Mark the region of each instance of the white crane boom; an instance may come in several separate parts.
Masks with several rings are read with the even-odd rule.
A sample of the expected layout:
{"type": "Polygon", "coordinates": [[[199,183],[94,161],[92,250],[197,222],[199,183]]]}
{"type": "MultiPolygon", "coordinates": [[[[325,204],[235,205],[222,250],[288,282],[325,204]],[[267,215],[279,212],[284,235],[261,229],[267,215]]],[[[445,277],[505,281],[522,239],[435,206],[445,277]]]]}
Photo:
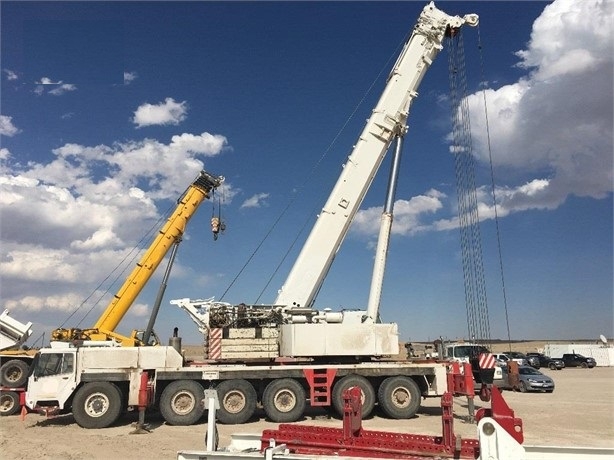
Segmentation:
{"type": "Polygon", "coordinates": [[[314,226],[275,302],[276,305],[311,308],[326,276],[334,258],[347,233],[351,223],[384,158],[393,139],[404,132],[410,107],[420,83],[430,65],[441,49],[445,35],[465,24],[475,26],[478,22],[477,15],[450,16],[440,10],[431,2],[424,8],[410,37],[407,41],[388,78],[386,86],[364,129],[352,151],[336,184],[314,226]]]}

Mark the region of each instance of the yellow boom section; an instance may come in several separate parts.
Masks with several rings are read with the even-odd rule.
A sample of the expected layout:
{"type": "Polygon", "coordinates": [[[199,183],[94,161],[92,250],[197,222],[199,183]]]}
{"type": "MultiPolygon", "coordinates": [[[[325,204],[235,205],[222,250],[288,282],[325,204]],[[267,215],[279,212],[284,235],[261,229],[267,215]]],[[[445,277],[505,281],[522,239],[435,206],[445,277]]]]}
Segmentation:
{"type": "Polygon", "coordinates": [[[125,346],[141,345],[134,330],[131,338],[120,335],[114,332],[116,328],[135,300],[175,242],[181,238],[191,217],[195,214],[200,204],[209,197],[209,193],[223,183],[223,177],[213,176],[203,170],[196,179],[187,189],[178,201],[177,207],[161,229],[148,249],[109,304],[92,329],[80,330],[74,330],[58,329],[52,333],[53,340],[106,340],[115,339],[120,341],[125,346]]]}

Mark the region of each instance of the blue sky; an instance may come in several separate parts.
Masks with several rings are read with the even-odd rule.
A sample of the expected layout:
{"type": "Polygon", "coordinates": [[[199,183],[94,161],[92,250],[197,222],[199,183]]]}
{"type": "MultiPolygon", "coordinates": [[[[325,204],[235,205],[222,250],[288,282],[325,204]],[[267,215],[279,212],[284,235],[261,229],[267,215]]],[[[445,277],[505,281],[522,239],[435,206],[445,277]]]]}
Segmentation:
{"type": "MultiPolygon", "coordinates": [[[[202,168],[227,178],[222,191],[200,207],[182,243],[155,330],[166,338],[177,325],[186,343],[200,343],[199,332],[183,312],[168,303],[169,299],[221,297],[230,303],[272,302],[291,268],[311,223],[325,200],[383,88],[384,80],[425,2],[2,2],[0,133],[1,286],[2,306],[18,319],[35,322],[36,336],[59,326],[97,287],[165,212],[202,168]],[[220,207],[227,229],[216,242],[210,234],[209,219],[220,207]],[[263,239],[287,206],[287,210],[263,243],[263,239]]],[[[448,14],[479,14],[483,67],[481,71],[477,29],[464,30],[472,127],[491,332],[493,338],[507,337],[490,180],[484,109],[486,99],[497,197],[502,259],[512,339],[559,339],[613,337],[612,94],[613,82],[612,3],[606,1],[556,2],[437,2],[448,14]]],[[[425,76],[409,116],[381,309],[383,320],[398,322],[401,339],[461,338],[467,335],[453,162],[449,149],[450,118],[447,52],[443,51],[425,76]]],[[[364,308],[367,303],[374,248],[390,163],[385,161],[368,194],[316,302],[316,308],[364,308]]],[[[145,327],[161,274],[155,276],[120,325],[120,332],[145,327]]],[[[108,300],[106,283],[91,298],[104,297],[100,306],[88,302],[63,326],[91,327],[108,300]]]]}

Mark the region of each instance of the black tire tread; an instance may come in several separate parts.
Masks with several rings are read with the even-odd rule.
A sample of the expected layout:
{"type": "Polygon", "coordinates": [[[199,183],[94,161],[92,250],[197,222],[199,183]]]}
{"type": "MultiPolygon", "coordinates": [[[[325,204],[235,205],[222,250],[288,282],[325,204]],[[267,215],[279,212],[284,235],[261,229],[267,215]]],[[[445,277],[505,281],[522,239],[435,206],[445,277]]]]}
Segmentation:
{"type": "Polygon", "coordinates": [[[29,370],[29,365],[25,362],[21,360],[17,359],[12,359],[3,364],[0,369],[0,382],[2,386],[16,388],[24,386],[27,382],[29,370]],[[16,368],[20,373],[19,378],[15,381],[10,381],[8,377],[11,368],[16,368]]]}
{"type": "Polygon", "coordinates": [[[190,380],[179,380],[170,383],[163,391],[160,398],[160,411],[164,419],[169,425],[180,426],[188,426],[197,423],[202,417],[204,413],[204,406],[202,402],[204,398],[204,390],[201,384],[196,381],[190,380]],[[173,397],[179,392],[188,392],[195,398],[195,404],[193,410],[186,414],[179,414],[174,411],[172,407],[172,403],[173,397]]]}
{"type": "Polygon", "coordinates": [[[218,421],[223,424],[241,424],[247,422],[253,415],[256,409],[257,399],[257,395],[255,390],[251,383],[243,379],[233,379],[220,382],[216,388],[220,404],[220,408],[216,413],[218,421]],[[226,410],[223,403],[225,396],[229,391],[240,391],[245,397],[245,407],[239,413],[231,413],[226,410]]]}
{"type": "Polygon", "coordinates": [[[21,408],[19,401],[19,393],[12,391],[3,391],[0,395],[0,416],[8,416],[13,415],[19,412],[21,408]],[[10,405],[7,405],[5,410],[5,403],[10,405]]]}
{"type": "Polygon", "coordinates": [[[300,419],[304,412],[306,405],[306,394],[305,390],[299,382],[293,379],[288,378],[272,380],[265,388],[262,399],[263,408],[268,418],[275,423],[287,423],[294,422],[300,419]],[[296,404],[289,412],[281,412],[276,409],[273,400],[276,392],[283,389],[289,390],[295,394],[296,404]]]}
{"type": "Polygon", "coordinates": [[[408,419],[414,417],[420,407],[421,399],[421,392],[419,387],[415,381],[409,377],[401,376],[393,376],[385,379],[379,387],[378,392],[378,404],[385,414],[391,418],[398,419],[408,419]],[[390,399],[393,388],[400,386],[405,387],[410,395],[410,405],[406,408],[400,408],[394,405],[390,399]]]}
{"type": "Polygon", "coordinates": [[[336,412],[339,416],[343,416],[344,410],[343,391],[352,387],[356,386],[360,387],[364,397],[364,401],[362,405],[362,417],[366,418],[370,415],[374,408],[376,398],[374,389],[370,382],[365,377],[354,374],[349,374],[342,378],[334,384],[332,391],[332,404],[336,412]]]}
{"type": "Polygon", "coordinates": [[[78,389],[73,400],[72,407],[73,415],[78,425],[86,429],[103,428],[108,427],[117,421],[121,414],[122,406],[122,401],[121,392],[115,384],[108,382],[91,382],[85,384],[78,389]],[[106,413],[99,417],[90,417],[86,412],[84,408],[85,401],[91,394],[99,392],[105,394],[109,400],[109,409],[106,413]]]}

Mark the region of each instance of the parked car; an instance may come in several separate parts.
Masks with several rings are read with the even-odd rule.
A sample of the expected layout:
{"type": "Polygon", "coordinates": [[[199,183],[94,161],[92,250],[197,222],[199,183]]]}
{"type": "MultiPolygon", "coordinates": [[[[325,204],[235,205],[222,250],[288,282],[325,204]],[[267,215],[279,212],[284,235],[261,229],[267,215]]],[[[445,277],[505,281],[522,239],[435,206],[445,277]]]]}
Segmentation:
{"type": "Polygon", "coordinates": [[[516,361],[520,364],[523,359],[525,363],[537,369],[541,368],[540,367],[539,360],[534,358],[532,358],[522,353],[518,352],[511,351],[507,353],[509,357],[510,357],[516,361]]]}
{"type": "Polygon", "coordinates": [[[569,354],[563,354],[562,358],[561,358],[565,365],[565,367],[573,367],[592,368],[596,366],[596,362],[594,358],[590,357],[586,357],[582,355],[575,353],[571,353],[569,354]]]}
{"type": "Polygon", "coordinates": [[[545,375],[538,370],[530,366],[519,366],[519,380],[520,378],[519,387],[521,392],[532,391],[544,391],[550,393],[554,392],[555,384],[553,379],[546,375],[545,375]]]}
{"type": "Polygon", "coordinates": [[[515,358],[505,353],[502,353],[498,354],[493,354],[498,364],[503,366],[507,366],[508,361],[514,361],[518,363],[520,365],[528,365],[528,361],[524,358],[515,358]]]}
{"type": "Polygon", "coordinates": [[[539,362],[540,367],[547,367],[552,370],[559,370],[564,369],[565,365],[562,359],[552,358],[541,353],[531,352],[526,354],[528,358],[536,358],[539,362]]]}
{"type": "MultiPolygon", "coordinates": [[[[519,374],[518,377],[518,388],[521,392],[536,391],[543,391],[551,394],[555,388],[554,380],[550,377],[542,373],[538,370],[530,366],[526,365],[524,366],[519,366],[518,369],[519,374]]],[[[500,385],[502,388],[511,389],[512,387],[509,382],[509,375],[507,371],[504,371],[504,377],[500,385]]]]}

